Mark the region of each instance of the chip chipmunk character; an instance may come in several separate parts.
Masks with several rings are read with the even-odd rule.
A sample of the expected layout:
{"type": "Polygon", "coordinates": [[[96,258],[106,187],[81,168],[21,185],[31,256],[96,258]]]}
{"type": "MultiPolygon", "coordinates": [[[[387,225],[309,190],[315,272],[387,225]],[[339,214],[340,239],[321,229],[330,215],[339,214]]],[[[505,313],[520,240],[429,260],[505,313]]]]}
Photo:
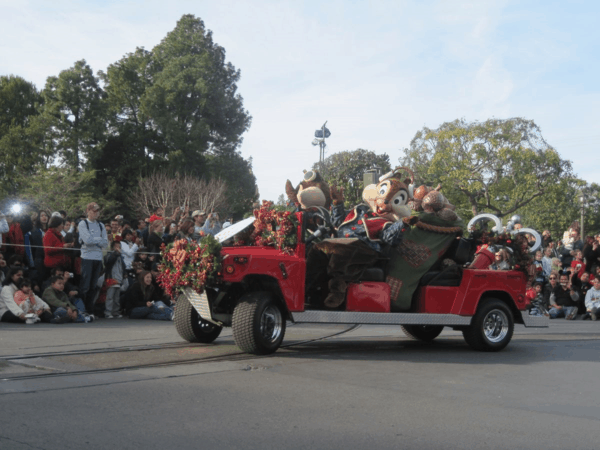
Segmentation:
{"type": "Polygon", "coordinates": [[[338,237],[314,244],[307,257],[307,284],[315,283],[321,273],[326,272],[328,276],[328,294],[324,301],[324,306],[332,309],[340,306],[344,303],[347,284],[367,268],[383,257],[381,252],[385,247],[397,245],[401,241],[405,226],[401,219],[410,215],[410,209],[407,205],[414,176],[410,170],[404,167],[400,167],[382,176],[377,185],[368,185],[363,191],[363,199],[369,204],[361,204],[350,210],[345,210],[343,190],[333,186],[330,190],[332,202],[332,222],[337,231],[338,237]],[[408,172],[411,176],[405,179],[402,172],[408,172]]]}

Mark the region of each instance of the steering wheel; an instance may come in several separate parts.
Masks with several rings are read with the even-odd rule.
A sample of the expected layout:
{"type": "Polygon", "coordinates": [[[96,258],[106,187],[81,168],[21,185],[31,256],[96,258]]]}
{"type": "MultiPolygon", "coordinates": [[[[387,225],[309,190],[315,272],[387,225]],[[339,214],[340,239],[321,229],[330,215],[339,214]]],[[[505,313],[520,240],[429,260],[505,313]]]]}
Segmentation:
{"type": "Polygon", "coordinates": [[[330,213],[324,208],[320,207],[311,207],[305,211],[306,217],[307,222],[311,220],[317,218],[322,220],[322,224],[317,224],[318,228],[314,231],[315,232],[304,241],[308,244],[318,237],[324,237],[328,236],[335,235],[335,229],[331,221],[330,213]]]}

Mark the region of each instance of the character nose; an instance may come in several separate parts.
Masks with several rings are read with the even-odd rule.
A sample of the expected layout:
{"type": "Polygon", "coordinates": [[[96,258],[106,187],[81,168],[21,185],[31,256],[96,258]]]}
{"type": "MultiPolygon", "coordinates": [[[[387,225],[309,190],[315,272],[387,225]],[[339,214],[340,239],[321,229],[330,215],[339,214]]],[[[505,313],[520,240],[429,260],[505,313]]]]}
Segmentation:
{"type": "Polygon", "coordinates": [[[385,199],[387,200],[384,200],[384,204],[387,204],[385,205],[389,204],[389,200],[385,199]]]}

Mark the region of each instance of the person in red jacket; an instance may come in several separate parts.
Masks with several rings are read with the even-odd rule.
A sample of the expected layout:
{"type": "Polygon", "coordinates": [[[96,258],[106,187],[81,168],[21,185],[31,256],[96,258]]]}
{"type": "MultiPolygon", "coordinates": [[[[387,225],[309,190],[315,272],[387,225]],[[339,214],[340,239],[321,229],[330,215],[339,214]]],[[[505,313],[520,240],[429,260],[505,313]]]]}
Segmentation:
{"type": "Polygon", "coordinates": [[[64,243],[62,234],[61,233],[64,227],[64,219],[60,216],[53,216],[50,220],[48,227],[48,231],[44,234],[43,240],[45,257],[44,255],[44,266],[49,269],[59,267],[68,269],[71,265],[71,258],[66,249],[73,247],[73,243],[64,243]]]}

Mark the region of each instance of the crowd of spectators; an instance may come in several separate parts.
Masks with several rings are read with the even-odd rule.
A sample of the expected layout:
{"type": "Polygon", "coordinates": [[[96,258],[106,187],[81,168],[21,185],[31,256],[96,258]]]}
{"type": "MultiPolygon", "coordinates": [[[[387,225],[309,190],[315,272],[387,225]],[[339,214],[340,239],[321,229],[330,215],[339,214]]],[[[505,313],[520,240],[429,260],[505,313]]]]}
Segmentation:
{"type": "MultiPolygon", "coordinates": [[[[586,237],[585,241],[580,238],[578,223],[575,222],[563,235],[562,239],[555,241],[547,229],[542,234],[541,250],[536,251],[532,265],[533,272],[532,276],[533,280],[528,286],[527,295],[531,302],[530,315],[544,315],[552,319],[561,318],[572,320],[579,318],[583,320],[598,320],[600,316],[600,234],[586,237]]],[[[489,268],[493,270],[508,270],[512,268],[510,254],[504,249],[498,249],[495,254],[495,259],[489,268]]]]}
{"type": "Polygon", "coordinates": [[[161,247],[179,239],[198,241],[207,234],[215,234],[232,223],[231,219],[222,224],[217,213],[207,214],[203,211],[177,210],[172,217],[165,218],[163,208],[156,208],[150,218],[144,218],[131,222],[119,215],[106,222],[100,221],[101,208],[96,202],[88,204],[84,215],[70,219],[65,211],[12,214],[0,214],[0,321],[18,323],[48,322],[53,323],[75,322],[86,323],[101,317],[108,319],[122,318],[125,314],[131,319],[173,320],[175,301],[167,295],[157,281],[161,247]]]}

